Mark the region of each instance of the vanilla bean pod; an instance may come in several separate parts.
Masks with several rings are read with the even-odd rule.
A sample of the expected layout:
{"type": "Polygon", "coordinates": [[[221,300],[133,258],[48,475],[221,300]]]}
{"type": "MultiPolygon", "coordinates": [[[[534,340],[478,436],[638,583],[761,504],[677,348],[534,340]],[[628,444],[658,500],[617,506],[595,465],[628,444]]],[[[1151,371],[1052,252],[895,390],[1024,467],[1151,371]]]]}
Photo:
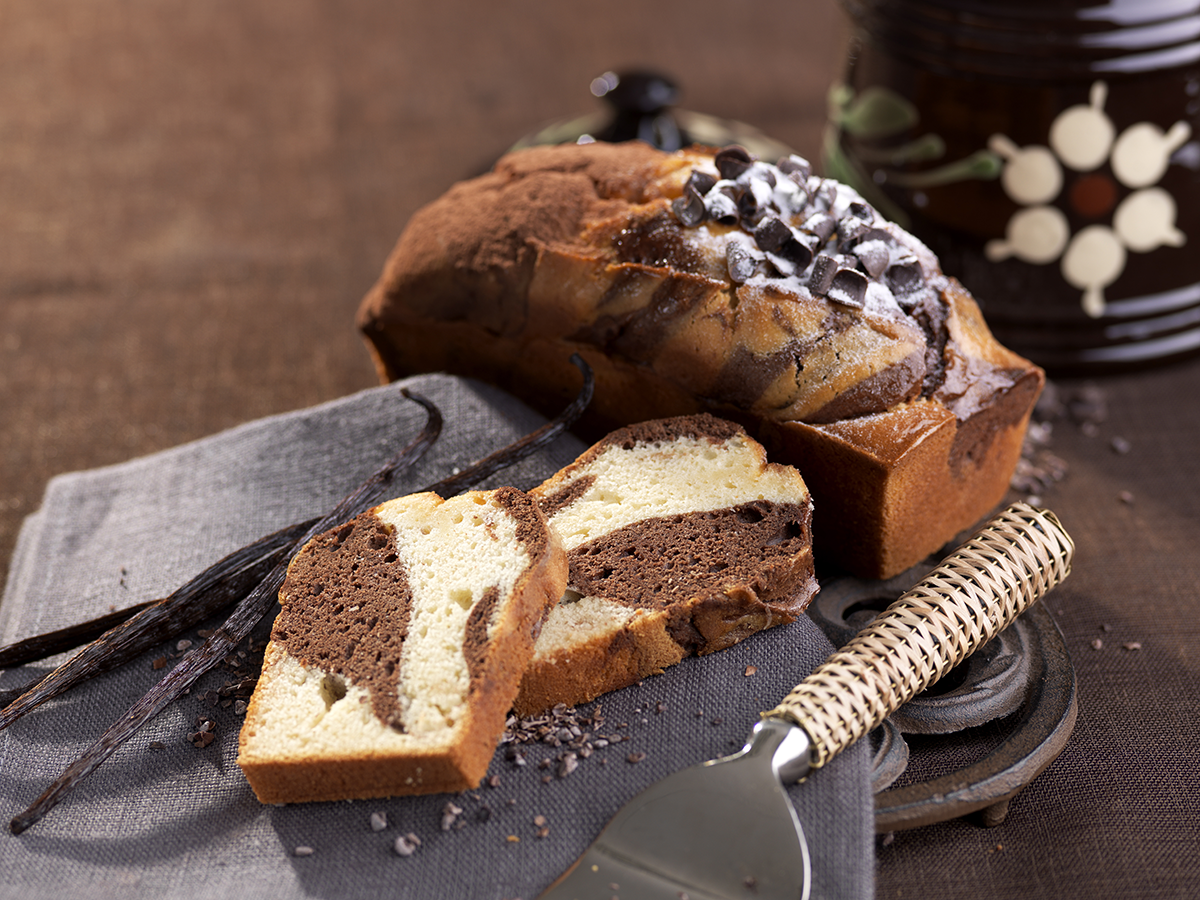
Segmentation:
{"type": "Polygon", "coordinates": [[[0,669],[19,666],[79,647],[121,624],[138,612],[160,601],[152,600],[137,604],[79,623],[60,629],[32,636],[0,648],[0,669]]]}
{"type": "Polygon", "coordinates": [[[60,666],[25,685],[13,696],[7,692],[0,695],[5,704],[0,713],[0,731],[35,708],[94,676],[110,671],[137,657],[150,648],[195,626],[246,595],[282,559],[287,558],[315,519],[276,532],[223,558],[167,597],[153,602],[85,646],[60,666]]]}
{"type": "MultiPolygon", "coordinates": [[[[269,572],[281,554],[292,554],[297,539],[317,518],[285,528],[227,556],[164,599],[143,604],[45,635],[38,635],[0,649],[0,668],[19,665],[77,647],[90,638],[100,637],[61,667],[16,689],[0,691],[0,731],[27,712],[92,677],[117,668],[163,640],[175,637],[245,596],[269,572]],[[243,565],[252,558],[256,564],[252,569],[243,565]]],[[[585,385],[573,402],[554,420],[511,445],[428,488],[444,496],[452,496],[515,463],[514,454],[530,455],[549,443],[572,425],[590,402],[593,390],[590,369],[577,355],[571,359],[584,373],[585,385]]]]}
{"type": "MultiPolygon", "coordinates": [[[[222,558],[166,598],[152,604],[97,638],[53,671],[27,685],[0,710],[0,731],[28,712],[86,680],[124,664],[164,640],[174,637],[243,598],[281,562],[286,563],[321,519],[314,518],[273,533],[222,558]]],[[[411,467],[439,437],[443,422],[440,412],[429,402],[404,391],[404,396],[422,405],[429,415],[421,433],[374,475],[370,483],[376,486],[373,497],[379,497],[397,473],[411,467]]]]}
{"type": "MultiPolygon", "coordinates": [[[[220,662],[256,625],[275,601],[288,565],[283,561],[235,608],[223,625],[199,647],[188,652],[178,665],[96,741],[28,808],[10,821],[12,834],[20,834],[37,822],[59,803],[75,786],[97,768],[126,740],[191,687],[200,677],[220,662]]],[[[492,454],[470,468],[425,489],[448,496],[526,458],[558,437],[572,425],[590,402],[594,389],[591,368],[576,353],[570,360],[583,372],[584,384],[579,395],[557,418],[504,450],[492,454]]],[[[305,540],[353,517],[359,501],[371,482],[369,481],[309,530],[305,540]]],[[[358,512],[368,509],[372,504],[367,502],[358,512]]]]}

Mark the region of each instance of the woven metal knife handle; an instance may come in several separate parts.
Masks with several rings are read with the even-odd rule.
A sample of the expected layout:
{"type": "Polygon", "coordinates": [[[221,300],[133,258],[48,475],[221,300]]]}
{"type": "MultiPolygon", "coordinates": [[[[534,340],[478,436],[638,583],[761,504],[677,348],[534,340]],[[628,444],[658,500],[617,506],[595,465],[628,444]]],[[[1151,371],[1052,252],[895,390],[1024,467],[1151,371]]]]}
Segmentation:
{"type": "Polygon", "coordinates": [[[887,716],[972,654],[1068,575],[1075,545],[1052,512],[1018,502],[999,514],[913,588],[891,605],[841,650],[835,653],[765,716],[788,719],[804,729],[812,741],[812,768],[818,768],[880,724],[887,716]]]}

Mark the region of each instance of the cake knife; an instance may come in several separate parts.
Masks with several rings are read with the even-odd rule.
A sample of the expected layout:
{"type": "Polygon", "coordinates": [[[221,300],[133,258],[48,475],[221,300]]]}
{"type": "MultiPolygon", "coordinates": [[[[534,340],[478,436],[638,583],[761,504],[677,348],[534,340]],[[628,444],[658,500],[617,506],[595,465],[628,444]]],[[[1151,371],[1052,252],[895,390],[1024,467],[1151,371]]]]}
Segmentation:
{"type": "Polygon", "coordinates": [[[541,895],[540,900],[609,900],[617,883],[621,900],[744,900],[748,897],[810,900],[811,860],[803,828],[783,785],[806,777],[881,723],[891,713],[973,653],[1069,574],[1075,545],[1052,512],[1018,502],[999,514],[789,693],[779,705],[761,715],[742,751],[676,772],[636,796],[617,813],[584,855],[541,895]]]}

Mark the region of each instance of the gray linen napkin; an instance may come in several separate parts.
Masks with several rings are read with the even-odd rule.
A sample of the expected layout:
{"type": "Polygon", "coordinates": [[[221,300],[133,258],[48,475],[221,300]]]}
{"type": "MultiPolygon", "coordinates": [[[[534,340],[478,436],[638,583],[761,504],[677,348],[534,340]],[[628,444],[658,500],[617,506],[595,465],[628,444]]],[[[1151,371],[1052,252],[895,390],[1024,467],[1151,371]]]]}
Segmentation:
{"type": "MultiPolygon", "coordinates": [[[[134,897],[533,898],[580,854],[614,812],[638,791],[680,767],[732,751],[742,744],[760,710],[770,707],[833,648],[806,617],[702,660],[694,659],[601,701],[605,723],[597,732],[623,736],[561,775],[554,746],[523,745],[524,766],[500,749],[490,768],[499,784],[458,795],[269,807],[257,803],[235,763],[240,717],[234,709],[211,705],[215,692],[258,662],[255,653],[210,675],[138,734],[42,822],[20,836],[0,832],[0,898],[134,897]],[[201,750],[185,739],[200,717],[216,720],[216,740],[201,750]],[[412,832],[422,843],[411,856],[396,855],[395,839],[412,832]],[[374,813],[384,814],[386,828],[372,828],[374,813]]],[[[389,385],[307,410],[257,421],[191,444],[112,467],[61,476],[49,484],[41,508],[23,524],[0,611],[0,642],[6,643],[165,594],[220,557],[270,531],[324,512],[419,430],[424,414],[389,385]]],[[[32,713],[0,734],[0,821],[20,811],[162,675],[153,662],[181,655],[174,641],[32,713]]],[[[850,749],[805,784],[790,789],[814,852],[814,897],[869,898],[873,893],[873,831],[869,747],[850,749]]],[[[438,403],[447,420],[443,435],[425,460],[400,481],[396,494],[419,489],[530,431],[544,420],[508,396],[476,382],[430,374],[403,383],[438,403]]],[[[584,445],[566,436],[540,455],[490,481],[529,488],[575,457],[584,445]]],[[[39,667],[0,674],[0,688],[16,687],[39,667]]]]}

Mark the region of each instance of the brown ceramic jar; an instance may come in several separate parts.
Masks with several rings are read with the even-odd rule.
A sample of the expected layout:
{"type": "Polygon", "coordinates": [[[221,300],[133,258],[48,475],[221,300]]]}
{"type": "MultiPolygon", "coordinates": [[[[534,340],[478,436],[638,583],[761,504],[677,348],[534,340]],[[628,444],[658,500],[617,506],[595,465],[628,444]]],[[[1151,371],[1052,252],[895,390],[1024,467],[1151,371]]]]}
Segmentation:
{"type": "Polygon", "coordinates": [[[882,211],[925,241],[940,257],[945,271],[962,279],[979,301],[999,340],[1056,373],[1113,371],[1200,352],[1200,0],[841,0],[853,27],[844,79],[832,89],[824,163],[827,174],[853,185],[882,211]]]}

